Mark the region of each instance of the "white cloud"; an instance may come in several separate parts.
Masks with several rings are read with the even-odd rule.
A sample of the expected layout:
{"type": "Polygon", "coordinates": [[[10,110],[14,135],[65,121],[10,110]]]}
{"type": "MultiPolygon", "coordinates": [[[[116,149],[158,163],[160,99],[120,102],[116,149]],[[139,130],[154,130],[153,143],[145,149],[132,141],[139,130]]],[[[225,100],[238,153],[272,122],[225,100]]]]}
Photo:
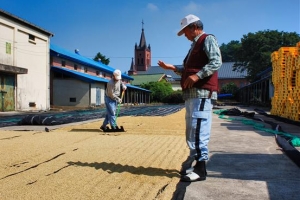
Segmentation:
{"type": "Polygon", "coordinates": [[[155,5],[151,3],[148,3],[147,8],[152,11],[157,11],[158,9],[159,8],[155,5]]]}
{"type": "Polygon", "coordinates": [[[196,13],[200,11],[202,6],[199,4],[194,3],[196,2],[190,1],[192,2],[188,2],[190,3],[184,7],[184,11],[188,13],[196,13]]]}

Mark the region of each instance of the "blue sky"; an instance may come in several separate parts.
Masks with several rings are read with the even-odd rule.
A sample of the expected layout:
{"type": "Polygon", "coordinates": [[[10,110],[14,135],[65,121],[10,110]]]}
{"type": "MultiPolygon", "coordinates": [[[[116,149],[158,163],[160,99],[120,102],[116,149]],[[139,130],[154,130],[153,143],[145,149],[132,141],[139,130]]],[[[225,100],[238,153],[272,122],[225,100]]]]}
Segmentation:
{"type": "Polygon", "coordinates": [[[195,14],[201,19],[204,25],[204,31],[215,35],[220,45],[235,40],[239,40],[248,33],[266,30],[274,30],[300,33],[300,0],[196,0],[192,1],[184,0],[90,0],[1,0],[0,8],[42,28],[54,34],[50,42],[72,52],[78,48],[81,55],[92,58],[99,52],[109,58],[111,67],[120,69],[124,72],[129,70],[134,52],[134,45],[139,43],[143,20],[147,45],[151,45],[152,59],[152,66],[156,66],[159,59],[171,64],[181,64],[190,46],[190,42],[183,36],[179,37],[176,35],[180,27],[180,20],[188,14],[195,14]]]}

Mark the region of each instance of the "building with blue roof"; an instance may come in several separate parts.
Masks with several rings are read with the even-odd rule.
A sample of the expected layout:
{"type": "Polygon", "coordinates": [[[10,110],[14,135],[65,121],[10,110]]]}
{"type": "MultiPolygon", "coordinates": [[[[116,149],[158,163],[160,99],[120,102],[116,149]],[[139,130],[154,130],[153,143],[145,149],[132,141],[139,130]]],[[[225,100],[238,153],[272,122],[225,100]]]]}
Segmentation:
{"type": "MultiPolygon", "coordinates": [[[[1,48],[0,58],[0,80],[2,84],[0,91],[0,112],[19,110],[25,111],[34,110],[49,110],[55,106],[71,106],[80,107],[99,106],[104,103],[104,97],[106,84],[111,78],[115,68],[89,58],[80,55],[79,51],[72,52],[58,46],[50,43],[50,38],[55,35],[42,28],[24,20],[12,14],[0,9],[0,35],[3,40],[4,44],[1,48]],[[18,44],[26,44],[21,46],[18,44]]],[[[150,103],[150,91],[130,84],[133,78],[126,74],[122,74],[122,82],[128,86],[123,100],[124,103],[150,103]]]]}
{"type": "MultiPolygon", "coordinates": [[[[112,78],[115,68],[104,64],[100,61],[96,61],[81,55],[78,50],[72,52],[51,43],[50,48],[51,81],[50,86],[51,89],[50,94],[50,104],[54,106],[73,106],[77,107],[98,106],[104,104],[104,96],[107,82],[112,78]]],[[[123,101],[125,103],[150,103],[150,91],[130,84],[130,81],[135,79],[124,73],[122,75],[122,81],[127,87],[123,101]]]]}

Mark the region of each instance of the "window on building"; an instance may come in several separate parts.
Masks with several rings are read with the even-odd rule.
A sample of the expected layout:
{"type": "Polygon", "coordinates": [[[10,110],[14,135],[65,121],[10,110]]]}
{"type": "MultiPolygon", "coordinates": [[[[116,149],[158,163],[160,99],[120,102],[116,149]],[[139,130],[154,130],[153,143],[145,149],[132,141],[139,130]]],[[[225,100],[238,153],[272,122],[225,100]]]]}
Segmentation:
{"type": "Polygon", "coordinates": [[[6,42],[6,54],[11,54],[11,43],[6,42]]]}
{"type": "Polygon", "coordinates": [[[78,67],[75,63],[74,65],[74,70],[77,70],[78,68],[78,67]]]}
{"type": "Polygon", "coordinates": [[[35,36],[31,34],[29,34],[29,38],[28,39],[29,43],[36,44],[35,40],[35,36]]]}
{"type": "Polygon", "coordinates": [[[64,67],[66,66],[66,63],[63,59],[61,62],[61,66],[64,67]]]}
{"type": "Polygon", "coordinates": [[[36,103],[34,102],[29,102],[29,107],[36,107],[36,103]]]}
{"type": "Polygon", "coordinates": [[[70,102],[76,102],[76,98],[75,97],[71,97],[70,100],[70,102]]]}
{"type": "Polygon", "coordinates": [[[86,67],[84,67],[84,72],[87,73],[88,72],[88,68],[86,67]]]}
{"type": "Polygon", "coordinates": [[[98,71],[96,71],[96,75],[99,76],[100,72],[98,71]]]}
{"type": "Polygon", "coordinates": [[[35,41],[35,36],[31,34],[29,34],[29,40],[34,41],[35,41]]]}

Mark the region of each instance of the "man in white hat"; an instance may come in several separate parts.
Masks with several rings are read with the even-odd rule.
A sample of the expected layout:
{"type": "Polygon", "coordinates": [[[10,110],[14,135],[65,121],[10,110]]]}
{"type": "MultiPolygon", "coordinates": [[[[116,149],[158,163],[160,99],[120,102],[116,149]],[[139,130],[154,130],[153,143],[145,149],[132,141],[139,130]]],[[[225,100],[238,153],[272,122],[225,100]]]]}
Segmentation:
{"type": "Polygon", "coordinates": [[[116,69],[113,73],[113,75],[111,79],[107,84],[105,95],[105,96],[106,116],[100,129],[104,131],[107,129],[107,125],[110,124],[111,128],[114,129],[117,127],[116,120],[116,111],[117,105],[118,103],[122,103],[122,99],[119,97],[121,93],[121,89],[126,90],[127,89],[126,85],[122,83],[121,79],[122,79],[120,70],[116,69]]]}
{"type": "Polygon", "coordinates": [[[218,80],[218,76],[217,71],[222,65],[221,53],[216,38],[212,35],[206,34],[203,30],[203,24],[197,16],[190,14],[183,18],[181,22],[181,28],[177,35],[179,36],[184,35],[188,40],[192,41],[192,45],[183,62],[183,68],[178,67],[171,64],[167,64],[160,60],[158,61],[158,65],[165,69],[173,70],[177,74],[181,75],[181,85],[185,102],[186,114],[186,139],[190,152],[188,158],[183,163],[180,172],[181,176],[181,180],[189,182],[206,180],[206,162],[209,158],[208,143],[210,138],[212,114],[212,100],[217,100],[218,80]]]}

